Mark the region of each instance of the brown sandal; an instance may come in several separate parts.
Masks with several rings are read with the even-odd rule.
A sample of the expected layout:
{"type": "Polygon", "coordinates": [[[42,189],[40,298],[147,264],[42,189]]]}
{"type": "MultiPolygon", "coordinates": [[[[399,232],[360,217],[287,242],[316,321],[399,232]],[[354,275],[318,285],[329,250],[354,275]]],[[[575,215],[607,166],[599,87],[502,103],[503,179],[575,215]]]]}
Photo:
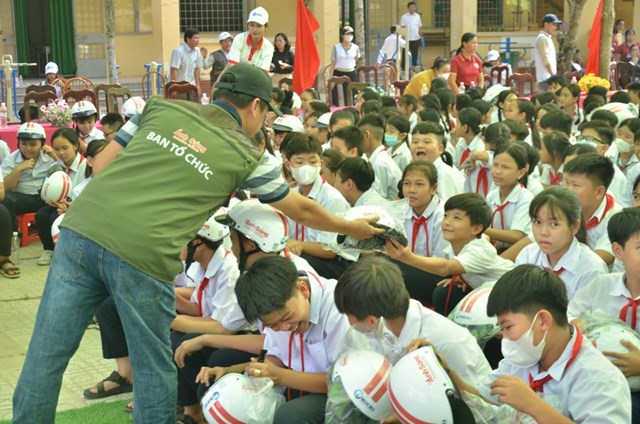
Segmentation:
{"type": "Polygon", "coordinates": [[[6,278],[11,279],[15,279],[20,277],[20,268],[14,265],[10,259],[6,259],[0,262],[0,273],[6,278]],[[12,265],[9,267],[5,267],[5,265],[12,265]]]}

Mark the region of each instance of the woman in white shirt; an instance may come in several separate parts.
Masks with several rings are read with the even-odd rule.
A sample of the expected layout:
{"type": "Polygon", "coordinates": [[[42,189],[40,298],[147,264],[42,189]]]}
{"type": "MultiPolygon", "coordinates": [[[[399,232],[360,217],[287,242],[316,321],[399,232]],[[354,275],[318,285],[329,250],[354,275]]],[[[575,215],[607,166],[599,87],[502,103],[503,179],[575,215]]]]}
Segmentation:
{"type": "MultiPolygon", "coordinates": [[[[352,81],[356,81],[356,73],[355,71],[357,62],[360,58],[361,54],[358,45],[352,43],[354,31],[351,26],[344,26],[341,31],[341,42],[334,45],[331,53],[330,72],[332,76],[348,76],[352,81]]],[[[338,89],[334,87],[332,95],[334,105],[338,106],[338,89]]],[[[347,99],[347,88],[345,84],[344,89],[344,98],[347,99]]]]}

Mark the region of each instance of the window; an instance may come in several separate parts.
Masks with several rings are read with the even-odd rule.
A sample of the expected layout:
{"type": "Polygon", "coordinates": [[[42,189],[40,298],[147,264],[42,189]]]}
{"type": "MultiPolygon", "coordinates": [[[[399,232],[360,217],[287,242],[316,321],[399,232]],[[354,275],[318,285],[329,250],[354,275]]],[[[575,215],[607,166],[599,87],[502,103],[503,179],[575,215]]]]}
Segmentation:
{"type": "Polygon", "coordinates": [[[115,0],[115,11],[116,33],[147,33],[152,32],[152,17],[151,0],[115,0]]]}
{"type": "Polygon", "coordinates": [[[450,26],[451,0],[433,0],[433,28],[449,28],[450,26]]]}
{"type": "Polygon", "coordinates": [[[500,31],[504,30],[503,25],[503,0],[478,0],[477,7],[477,11],[478,31],[500,31]]]}
{"type": "Polygon", "coordinates": [[[243,10],[243,0],[219,0],[215,1],[207,0],[180,0],[180,31],[183,32],[188,28],[195,28],[202,32],[220,32],[225,31],[236,32],[240,32],[244,31],[244,22],[245,14],[243,10]]]}
{"type": "Polygon", "coordinates": [[[542,18],[547,14],[552,13],[557,15],[560,20],[563,20],[564,10],[562,2],[556,2],[548,0],[538,0],[535,2],[534,13],[530,13],[530,23],[533,24],[541,25],[542,18]]]}

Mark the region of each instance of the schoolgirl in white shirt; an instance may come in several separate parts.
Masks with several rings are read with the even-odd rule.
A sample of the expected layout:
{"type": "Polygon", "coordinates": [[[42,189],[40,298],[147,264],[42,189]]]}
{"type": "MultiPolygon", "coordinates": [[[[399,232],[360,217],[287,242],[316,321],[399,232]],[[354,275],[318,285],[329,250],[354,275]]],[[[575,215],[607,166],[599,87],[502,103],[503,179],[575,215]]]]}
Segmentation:
{"type": "Polygon", "coordinates": [[[442,158],[449,154],[445,152],[445,146],[444,131],[441,125],[429,122],[422,122],[417,124],[412,133],[411,142],[411,151],[413,160],[426,160],[434,164],[437,170],[438,176],[437,195],[443,203],[451,196],[462,193],[464,188],[464,176],[460,170],[447,164],[442,158]]]}
{"type": "Polygon", "coordinates": [[[530,244],[521,251],[516,259],[516,265],[525,264],[533,264],[549,270],[560,277],[565,284],[569,301],[574,298],[579,291],[588,285],[597,277],[608,273],[607,267],[603,260],[586,245],[581,242],[578,237],[584,240],[584,230],[581,231],[581,209],[580,202],[575,193],[562,187],[554,186],[546,189],[534,198],[530,206],[532,232],[535,243],[530,244]]]}
{"type": "Polygon", "coordinates": [[[515,143],[500,146],[495,153],[492,170],[493,181],[496,186],[487,196],[486,201],[492,211],[492,219],[491,226],[486,230],[486,234],[495,241],[499,253],[526,236],[530,228],[529,208],[533,195],[523,186],[526,182],[529,169],[529,164],[526,150],[521,146],[515,143]]]}
{"type": "Polygon", "coordinates": [[[459,138],[456,147],[454,160],[457,167],[462,170],[466,171],[464,191],[467,192],[480,194],[483,198],[487,195],[491,184],[489,180],[489,170],[476,161],[472,161],[469,156],[473,151],[485,151],[485,145],[481,136],[481,128],[482,116],[478,110],[469,107],[458,112],[454,136],[459,138]]]}
{"type": "Polygon", "coordinates": [[[402,172],[412,159],[411,152],[408,145],[410,126],[408,119],[401,115],[393,115],[386,120],[385,128],[384,143],[387,147],[390,155],[402,172]]]}
{"type": "Polygon", "coordinates": [[[558,96],[558,103],[563,110],[572,118],[572,133],[576,132],[580,124],[585,120],[584,111],[579,106],[581,91],[577,84],[570,84],[560,89],[558,96]]]}
{"type": "Polygon", "coordinates": [[[540,161],[542,165],[541,177],[541,181],[544,187],[558,185],[563,182],[563,163],[569,149],[572,145],[567,135],[558,131],[554,131],[543,136],[540,151],[540,161]]]}
{"type": "Polygon", "coordinates": [[[639,161],[638,157],[634,151],[635,134],[640,128],[640,119],[636,118],[628,118],[621,122],[617,129],[617,137],[613,142],[614,150],[613,148],[614,154],[609,154],[607,155],[618,168],[626,175],[628,174],[629,170],[633,169],[637,171],[639,161]]]}
{"type": "Polygon", "coordinates": [[[537,148],[540,148],[540,138],[535,120],[535,106],[531,101],[524,99],[516,99],[508,103],[505,108],[505,118],[511,120],[523,123],[527,126],[528,134],[524,141],[537,148]]]}

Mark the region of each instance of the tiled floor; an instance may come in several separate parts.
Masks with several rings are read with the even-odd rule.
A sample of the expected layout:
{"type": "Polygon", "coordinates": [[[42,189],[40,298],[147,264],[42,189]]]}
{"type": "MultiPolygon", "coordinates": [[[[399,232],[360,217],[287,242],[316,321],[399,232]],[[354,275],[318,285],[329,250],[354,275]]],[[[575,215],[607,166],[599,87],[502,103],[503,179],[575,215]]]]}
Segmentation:
{"type": "MultiPolygon", "coordinates": [[[[41,243],[32,243],[27,247],[20,250],[21,259],[20,266],[23,276],[13,280],[0,277],[0,365],[0,420],[10,419],[12,415],[12,395],[20,373],[31,335],[37,310],[47,273],[48,267],[37,266],[36,261],[42,251],[41,243]]],[[[82,397],[83,390],[109,375],[113,369],[113,362],[102,359],[99,330],[88,328],[79,349],[71,360],[65,373],[59,399],[58,410],[79,408],[91,404],[82,397]]],[[[126,394],[109,398],[105,401],[125,399],[131,394],[126,394]]]]}

